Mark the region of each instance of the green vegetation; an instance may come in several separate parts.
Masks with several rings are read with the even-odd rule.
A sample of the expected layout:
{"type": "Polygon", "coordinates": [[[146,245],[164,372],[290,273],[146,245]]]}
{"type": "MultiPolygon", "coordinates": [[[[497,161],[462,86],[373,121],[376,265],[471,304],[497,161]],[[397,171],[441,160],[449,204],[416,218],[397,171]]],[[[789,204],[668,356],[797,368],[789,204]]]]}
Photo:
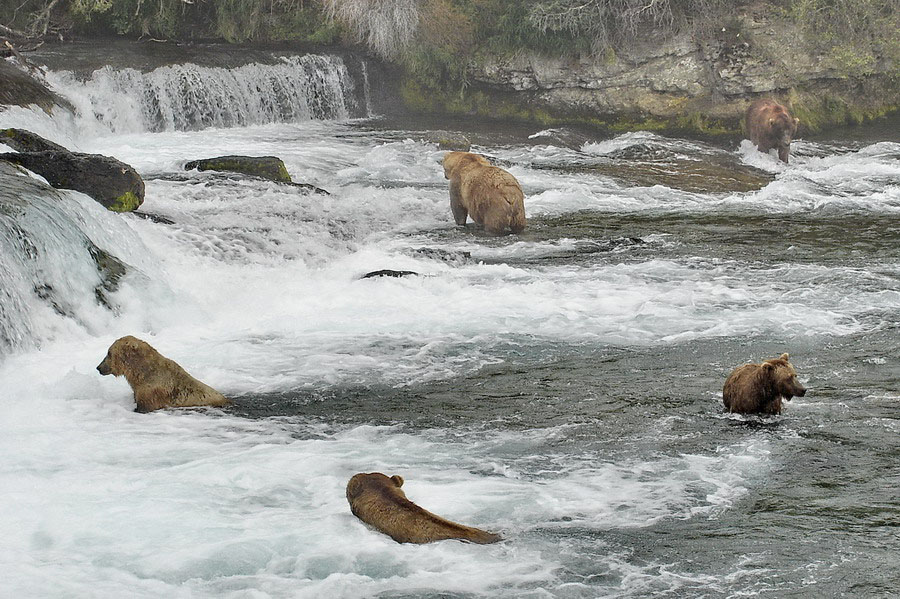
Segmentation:
{"type": "Polygon", "coordinates": [[[54,33],[66,36],[76,35],[109,34],[177,40],[206,39],[220,39],[230,42],[270,42],[289,41],[326,44],[337,41],[341,29],[322,11],[320,4],[310,0],[165,0],[33,0],[0,0],[0,24],[33,36],[54,33]]]}
{"type": "Polygon", "coordinates": [[[129,191],[119,196],[111,205],[107,206],[108,210],[119,212],[128,212],[136,210],[141,205],[142,201],[135,193],[129,191]]]}
{"type": "Polygon", "coordinates": [[[893,61],[900,76],[900,0],[857,0],[849,1],[819,0],[792,0],[786,12],[789,19],[799,24],[807,41],[823,50],[832,57],[846,76],[859,76],[871,73],[878,57],[893,61]]]}
{"type": "MultiPolygon", "coordinates": [[[[688,30],[702,45],[723,46],[739,57],[751,47],[740,34],[736,11],[746,9],[784,19],[801,34],[805,46],[828,57],[827,67],[849,82],[862,81],[867,75],[893,68],[896,76],[892,90],[883,89],[882,100],[897,91],[900,75],[900,0],[547,0],[0,0],[0,36],[21,35],[34,40],[42,36],[116,35],[169,40],[221,39],[230,42],[356,43],[403,68],[401,92],[409,107],[422,112],[443,111],[526,119],[543,123],[599,120],[595,115],[557,115],[475,88],[469,80],[472,65],[524,52],[579,61],[590,59],[611,64],[632,44],[659,40],[688,30]]],[[[846,97],[817,98],[808,90],[792,91],[797,111],[807,125],[865,120],[885,110],[883,103],[862,108],[846,97]]],[[[735,123],[716,122],[694,113],[668,120],[622,117],[604,126],[685,129],[713,134],[735,131],[735,123]]]]}

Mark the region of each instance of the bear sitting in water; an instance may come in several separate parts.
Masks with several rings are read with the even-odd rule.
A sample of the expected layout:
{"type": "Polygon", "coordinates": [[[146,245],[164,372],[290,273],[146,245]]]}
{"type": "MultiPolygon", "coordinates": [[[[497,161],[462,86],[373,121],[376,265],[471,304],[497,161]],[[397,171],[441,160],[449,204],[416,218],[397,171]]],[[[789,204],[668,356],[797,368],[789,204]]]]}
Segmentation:
{"type": "Polygon", "coordinates": [[[105,358],[96,368],[103,375],[125,376],[134,393],[136,411],[144,413],[167,407],[212,406],[222,406],[230,403],[222,394],[188,374],[184,369],[175,362],[163,356],[147,343],[132,336],[123,336],[111,345],[105,358]]]}
{"type": "Polygon", "coordinates": [[[789,355],[785,353],[778,358],[767,360],[760,364],[746,364],[735,369],[726,380],[723,390],[723,402],[728,412],[739,413],[779,414],[782,410],[782,399],[789,400],[794,396],[804,396],[807,390],[798,381],[796,371],[789,361],[789,355]]]}
{"type": "Polygon", "coordinates": [[[790,144],[799,124],[799,120],[791,117],[786,108],[772,99],[758,99],[751,104],[746,113],[746,129],[752,143],[757,146],[758,150],[764,153],[777,148],[779,159],[788,164],[790,144]]]}
{"type": "Polygon", "coordinates": [[[518,182],[512,174],[498,167],[491,166],[487,159],[480,155],[467,152],[448,152],[443,159],[445,178],[450,179],[450,203],[455,222],[459,225],[465,225],[467,216],[471,216],[474,222],[483,226],[486,231],[496,235],[521,232],[525,227],[524,195],[518,182]]]}

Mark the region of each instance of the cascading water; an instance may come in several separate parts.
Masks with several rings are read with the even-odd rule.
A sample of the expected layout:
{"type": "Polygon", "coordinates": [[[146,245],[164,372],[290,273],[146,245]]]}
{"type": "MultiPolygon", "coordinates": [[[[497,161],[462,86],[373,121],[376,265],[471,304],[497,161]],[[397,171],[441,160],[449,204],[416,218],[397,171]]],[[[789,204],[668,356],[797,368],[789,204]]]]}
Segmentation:
{"type": "Polygon", "coordinates": [[[365,115],[366,105],[357,106],[354,83],[341,57],[328,55],[282,56],[277,64],[251,63],[232,69],[188,64],[164,65],[146,73],[130,68],[117,69],[107,66],[94,70],[86,80],[70,71],[52,72],[47,76],[53,86],[74,103],[85,127],[98,125],[109,132],[120,133],[198,130],[211,127],[222,128],[313,120],[340,120],[365,115]]]}
{"type": "MultiPolygon", "coordinates": [[[[298,96],[301,58],[272,65],[260,63],[227,71],[181,64],[145,72],[103,68],[83,80],[58,73],[50,77],[83,113],[75,124],[23,109],[0,111],[0,126],[21,126],[83,151],[107,153],[137,168],[147,183],[144,211],[166,217],[158,222],[109,211],[82,194],[54,190],[16,170],[0,170],[0,487],[0,594],[18,597],[459,597],[498,598],[889,596],[900,587],[896,526],[896,459],[900,293],[900,141],[883,126],[866,139],[795,140],[789,166],[734,141],[712,144],[645,133],[605,138],[595,132],[475,123],[463,131],[480,151],[505,163],[526,191],[527,230],[503,239],[453,225],[439,148],[410,126],[340,120],[361,110],[335,91],[319,109],[298,96]],[[351,515],[344,490],[350,475],[374,471],[402,475],[409,498],[442,516],[503,534],[505,541],[488,547],[449,542],[402,546],[364,526],[351,515]],[[111,342],[125,333],[140,337],[234,401],[229,409],[135,412],[129,384],[95,371],[111,342]],[[809,392],[776,418],[722,414],[721,387],[731,368],[788,352],[809,392]],[[328,189],[330,196],[258,179],[184,170],[186,160],[232,153],[280,156],[294,179],[328,189]],[[295,74],[287,92],[265,82],[284,67],[295,74]],[[415,271],[419,276],[360,278],[379,268],[415,271]]],[[[322,82],[342,70],[329,58],[312,80],[322,82]]]]}

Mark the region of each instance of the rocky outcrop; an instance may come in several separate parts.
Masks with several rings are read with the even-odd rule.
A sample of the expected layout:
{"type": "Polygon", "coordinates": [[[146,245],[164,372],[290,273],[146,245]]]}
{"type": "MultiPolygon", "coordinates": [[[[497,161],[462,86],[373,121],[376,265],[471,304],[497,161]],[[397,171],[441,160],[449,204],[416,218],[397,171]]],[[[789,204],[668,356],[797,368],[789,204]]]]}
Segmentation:
{"type": "Polygon", "coordinates": [[[110,210],[121,212],[131,211],[140,206],[144,198],[144,182],[138,173],[130,166],[114,158],[97,154],[72,153],[64,149],[30,152],[6,153],[0,155],[0,160],[17,164],[42,176],[52,187],[76,190],[93,198],[110,210]]]}
{"type": "Polygon", "coordinates": [[[68,110],[73,109],[68,101],[48,89],[44,83],[28,73],[5,60],[0,59],[0,112],[8,105],[23,106],[36,105],[46,112],[50,112],[58,106],[68,110]]]}
{"type": "Polygon", "coordinates": [[[639,119],[659,119],[688,125],[699,117],[735,128],[751,100],[761,95],[773,95],[790,104],[802,121],[816,115],[825,123],[830,119],[821,111],[843,105],[843,113],[835,115],[835,120],[848,118],[854,109],[865,115],[875,115],[900,107],[899,66],[887,59],[877,59],[863,78],[831,53],[810,46],[794,25],[763,7],[751,5],[735,16],[730,25],[703,37],[685,32],[663,41],[650,35],[607,57],[554,58],[525,53],[507,57],[491,57],[471,66],[470,78],[488,90],[514,93],[521,103],[539,107],[554,116],[595,117],[599,115],[629,115],[639,119]]]}

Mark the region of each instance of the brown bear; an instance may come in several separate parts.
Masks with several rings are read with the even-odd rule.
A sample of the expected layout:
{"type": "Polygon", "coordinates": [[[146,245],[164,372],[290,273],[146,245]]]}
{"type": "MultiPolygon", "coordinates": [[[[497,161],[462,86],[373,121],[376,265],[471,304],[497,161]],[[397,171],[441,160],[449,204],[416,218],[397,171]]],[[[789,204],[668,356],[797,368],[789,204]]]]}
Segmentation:
{"type": "Polygon", "coordinates": [[[482,544],[494,543],[501,540],[500,536],[486,531],[452,522],[427,511],[409,500],[401,488],[404,479],[397,475],[389,477],[381,473],[360,473],[353,476],[347,484],[346,493],[353,514],[365,523],[386,534],[399,543],[428,543],[439,540],[456,539],[482,544]]]}
{"type": "Polygon", "coordinates": [[[222,406],[230,403],[223,395],[214,389],[194,378],[175,362],[163,356],[146,342],[132,336],[124,336],[115,341],[110,347],[106,356],[96,369],[103,375],[125,376],[133,391],[137,412],[144,413],[167,407],[212,406],[222,406]]]}
{"type": "Polygon", "coordinates": [[[782,410],[782,399],[789,400],[794,396],[804,396],[807,390],[798,381],[796,371],[789,361],[789,355],[785,353],[778,358],[767,360],[760,364],[746,364],[735,369],[726,380],[723,390],[723,402],[728,412],[739,413],[779,414],[782,410]]]}
{"type": "Polygon", "coordinates": [[[777,149],[779,159],[788,164],[790,143],[798,128],[799,120],[791,117],[786,108],[774,100],[761,98],[754,101],[749,107],[746,113],[746,129],[752,143],[762,152],[766,153],[773,148],[777,149]]]}
{"type": "Polygon", "coordinates": [[[467,216],[471,216],[474,222],[483,226],[486,231],[496,235],[521,232],[525,227],[524,195],[518,182],[512,174],[498,167],[492,166],[485,157],[474,153],[453,151],[446,154],[443,160],[445,178],[450,179],[450,203],[455,222],[459,225],[465,225],[467,216]]]}

